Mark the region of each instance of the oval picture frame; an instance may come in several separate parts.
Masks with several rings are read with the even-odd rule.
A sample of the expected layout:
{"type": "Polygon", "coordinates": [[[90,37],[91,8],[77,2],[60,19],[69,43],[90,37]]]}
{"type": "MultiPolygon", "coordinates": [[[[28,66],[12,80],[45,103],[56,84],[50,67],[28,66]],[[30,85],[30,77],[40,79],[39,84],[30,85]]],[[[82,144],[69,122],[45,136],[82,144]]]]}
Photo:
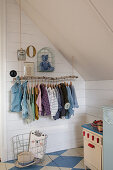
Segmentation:
{"type": "Polygon", "coordinates": [[[29,47],[28,45],[26,52],[27,56],[31,58],[35,57],[36,53],[36,48],[32,45],[30,45],[29,47]],[[33,55],[31,56],[30,57],[29,50],[31,46],[33,48],[33,55]]]}

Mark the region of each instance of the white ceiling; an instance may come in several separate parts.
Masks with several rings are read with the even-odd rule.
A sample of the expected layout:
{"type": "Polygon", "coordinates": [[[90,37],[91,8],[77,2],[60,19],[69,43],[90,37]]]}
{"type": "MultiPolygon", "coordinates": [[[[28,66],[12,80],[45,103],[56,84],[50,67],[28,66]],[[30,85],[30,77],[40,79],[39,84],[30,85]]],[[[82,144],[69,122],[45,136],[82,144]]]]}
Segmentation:
{"type": "Polygon", "coordinates": [[[81,75],[86,80],[109,80],[113,79],[113,31],[112,33],[113,25],[113,0],[22,0],[22,6],[24,10],[27,14],[35,23],[38,27],[48,38],[55,46],[67,59],[72,64],[72,55],[74,59],[73,64],[75,68],[81,75]],[[93,2],[94,7],[93,5],[89,2],[93,2]]]}

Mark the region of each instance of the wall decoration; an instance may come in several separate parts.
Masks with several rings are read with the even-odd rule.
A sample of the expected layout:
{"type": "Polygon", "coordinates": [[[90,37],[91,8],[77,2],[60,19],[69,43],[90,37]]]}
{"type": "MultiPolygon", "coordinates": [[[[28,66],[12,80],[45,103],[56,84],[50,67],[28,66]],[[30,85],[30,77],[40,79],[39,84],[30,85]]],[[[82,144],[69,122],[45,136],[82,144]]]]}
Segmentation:
{"type": "Polygon", "coordinates": [[[28,57],[32,58],[35,57],[36,53],[36,48],[34,46],[30,45],[29,47],[28,45],[26,52],[28,57]],[[31,50],[32,47],[32,55],[30,54],[31,50]]]}
{"type": "Polygon", "coordinates": [[[19,0],[19,3],[20,15],[19,19],[20,23],[20,27],[19,25],[20,30],[19,34],[20,42],[20,48],[21,49],[17,50],[17,57],[19,61],[25,61],[26,59],[26,51],[22,49],[22,26],[21,17],[22,19],[21,12],[21,0],[19,0]]]}
{"type": "Polygon", "coordinates": [[[21,48],[20,50],[17,50],[17,57],[19,61],[25,61],[26,59],[26,51],[21,48]]]}
{"type": "Polygon", "coordinates": [[[34,62],[24,62],[24,76],[34,76],[34,62]]]}
{"type": "Polygon", "coordinates": [[[17,72],[15,70],[11,70],[10,73],[11,78],[12,77],[16,77],[17,76],[17,72]]]}
{"type": "Polygon", "coordinates": [[[37,54],[37,71],[42,72],[53,72],[55,68],[54,66],[55,64],[55,58],[53,50],[51,48],[45,47],[46,48],[42,48],[37,54]]]}

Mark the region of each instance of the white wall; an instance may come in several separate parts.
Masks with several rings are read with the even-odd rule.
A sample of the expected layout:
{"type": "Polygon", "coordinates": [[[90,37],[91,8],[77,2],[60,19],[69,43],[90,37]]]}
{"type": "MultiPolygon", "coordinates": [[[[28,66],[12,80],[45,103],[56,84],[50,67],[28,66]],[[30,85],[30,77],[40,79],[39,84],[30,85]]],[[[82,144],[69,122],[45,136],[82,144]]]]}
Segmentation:
{"type": "Polygon", "coordinates": [[[6,119],[5,115],[6,111],[6,0],[0,0],[0,158],[1,158],[3,154],[5,158],[6,156],[6,148],[7,150],[6,143],[6,139],[4,133],[5,135],[6,129],[6,119]]]}
{"type": "Polygon", "coordinates": [[[88,116],[87,115],[88,120],[87,121],[91,122],[92,120],[99,119],[103,119],[102,105],[103,106],[109,106],[113,105],[113,80],[108,80],[104,81],[86,81],[86,112],[88,116]]]}
{"type": "Polygon", "coordinates": [[[76,69],[83,77],[86,80],[108,80],[113,79],[113,66],[112,62],[113,50],[113,39],[112,35],[113,25],[113,9],[112,11],[113,4],[112,0],[72,0],[23,0],[22,5],[27,15],[31,17],[34,22],[49,39],[65,56],[71,64],[71,57],[72,55],[75,61],[73,65],[76,69]]]}
{"type": "MultiPolygon", "coordinates": [[[[24,124],[24,123],[21,117],[18,113],[12,113],[9,111],[10,107],[10,89],[13,84],[12,79],[9,75],[10,70],[14,69],[17,70],[19,75],[23,75],[23,63],[17,61],[17,49],[19,49],[19,8],[15,0],[7,0],[7,74],[7,98],[6,105],[7,111],[6,115],[7,119],[7,133],[6,131],[7,137],[7,158],[5,159],[12,159],[12,152],[11,137],[17,134],[28,132],[33,129],[39,129],[43,131],[49,135],[48,139],[47,152],[49,152],[59,150],[76,147],[82,145],[82,130],[81,126],[85,121],[86,117],[85,112],[85,82],[79,74],[74,70],[74,74],[80,77],[76,80],[72,82],[75,86],[79,105],[79,109],[75,109],[75,116],[69,120],[59,120],[55,121],[48,118],[41,118],[37,121],[33,122],[30,124],[24,124]]],[[[33,45],[36,47],[37,51],[41,49],[43,47],[51,47],[55,52],[55,71],[52,73],[45,74],[48,76],[52,76],[71,75],[72,73],[72,67],[67,61],[54,47],[48,40],[37,28],[27,16],[22,12],[22,46],[25,50],[28,45],[33,45]]],[[[43,73],[37,73],[36,69],[36,65],[37,57],[33,58],[33,60],[27,57],[27,61],[34,61],[35,63],[35,75],[46,75],[43,73]]]]}

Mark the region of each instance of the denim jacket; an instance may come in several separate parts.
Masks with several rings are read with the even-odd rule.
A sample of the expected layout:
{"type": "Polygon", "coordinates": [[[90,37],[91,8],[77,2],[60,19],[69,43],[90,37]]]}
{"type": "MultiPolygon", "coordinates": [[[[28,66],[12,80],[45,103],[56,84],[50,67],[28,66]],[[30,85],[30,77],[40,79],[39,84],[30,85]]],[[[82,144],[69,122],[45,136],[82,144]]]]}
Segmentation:
{"type": "Polygon", "coordinates": [[[18,75],[15,83],[12,87],[11,90],[11,112],[18,112],[22,111],[22,108],[21,103],[23,94],[22,89],[22,87],[19,76],[18,75]]]}
{"type": "Polygon", "coordinates": [[[66,119],[72,118],[71,117],[71,115],[74,115],[74,104],[73,99],[71,93],[70,87],[67,86],[66,89],[67,87],[68,99],[68,100],[70,104],[70,106],[67,113],[66,114],[66,119]]]}
{"type": "Polygon", "coordinates": [[[74,108],[79,108],[79,107],[76,94],[75,89],[73,85],[70,85],[71,92],[74,104],[74,108]]]}

